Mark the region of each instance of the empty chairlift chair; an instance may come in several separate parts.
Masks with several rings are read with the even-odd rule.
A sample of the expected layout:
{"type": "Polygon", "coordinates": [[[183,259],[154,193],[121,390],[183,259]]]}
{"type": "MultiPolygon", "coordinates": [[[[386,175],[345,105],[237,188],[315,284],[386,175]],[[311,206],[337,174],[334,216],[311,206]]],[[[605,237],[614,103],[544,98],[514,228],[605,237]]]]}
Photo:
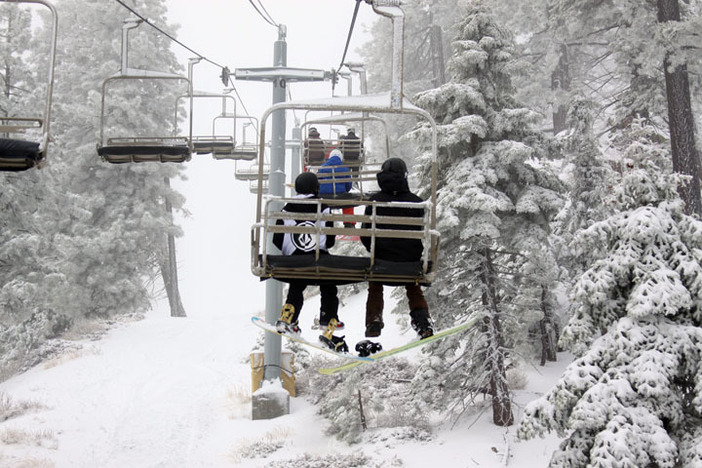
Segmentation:
{"type": "MultiPolygon", "coordinates": [[[[98,147],[98,153],[102,159],[110,163],[171,162],[180,163],[190,160],[192,154],[191,135],[183,136],[176,136],[164,134],[148,136],[124,136],[106,137],[107,127],[106,115],[107,111],[106,98],[109,84],[116,81],[133,82],[140,80],[147,82],[157,80],[174,80],[189,83],[188,78],[181,75],[136,69],[127,69],[126,73],[122,72],[105,80],[102,87],[101,125],[100,130],[100,143],[98,147]]],[[[144,99],[149,97],[144,95],[144,99]]]]}
{"type": "MultiPolygon", "coordinates": [[[[53,88],[58,23],[56,10],[51,3],[41,0],[0,0],[4,3],[15,3],[38,4],[47,7],[50,11],[50,32],[49,45],[46,63],[47,71],[45,82],[36,91],[43,91],[43,96],[39,102],[44,106],[34,112],[24,112],[15,108],[14,93],[9,96],[9,107],[5,116],[0,116],[0,171],[22,171],[35,167],[41,167],[46,157],[49,140],[49,133],[53,88]]],[[[12,82],[7,84],[12,87],[12,82]]],[[[32,92],[32,98],[36,97],[32,92]]]]}
{"type": "Polygon", "coordinates": [[[258,127],[258,120],[254,117],[246,115],[235,115],[234,118],[235,136],[236,134],[236,129],[241,127],[241,138],[235,138],[235,145],[230,156],[224,158],[220,158],[215,155],[215,159],[232,159],[238,161],[254,161],[258,155],[258,145],[252,142],[248,142],[246,136],[246,127],[251,126],[258,127]]]}
{"type": "MultiPolygon", "coordinates": [[[[194,100],[202,101],[206,98],[222,99],[222,108],[221,113],[215,116],[212,120],[212,130],[211,134],[205,135],[196,135],[192,137],[192,145],[194,153],[199,154],[210,154],[216,159],[234,159],[235,143],[235,125],[236,121],[235,102],[234,97],[224,93],[220,94],[200,92],[194,92],[192,96],[184,95],[178,98],[183,99],[191,97],[194,100]],[[221,130],[222,125],[217,124],[224,123],[232,127],[227,131],[221,130]],[[227,101],[231,101],[233,112],[228,112],[227,105],[227,101]]],[[[197,113],[193,110],[192,120],[196,118],[197,113]]]]}
{"type": "MultiPolygon", "coordinates": [[[[119,72],[103,81],[100,120],[100,141],[97,148],[98,155],[104,160],[110,163],[170,162],[181,163],[191,159],[192,152],[192,123],[188,122],[188,135],[176,135],[177,128],[162,128],[152,135],[140,133],[142,129],[124,130],[129,127],[129,122],[120,122],[121,126],[120,133],[128,133],[107,137],[108,133],[117,132],[108,126],[107,114],[120,113],[120,106],[124,106],[126,101],[132,101],[136,106],[140,104],[145,111],[158,106],[178,107],[176,96],[183,92],[176,90],[177,85],[184,86],[187,93],[192,94],[191,78],[174,73],[130,68],[128,64],[128,32],[140,24],[142,20],[128,19],[123,26],[122,35],[122,64],[119,72]],[[116,84],[133,85],[120,91],[123,91],[111,105],[108,113],[107,96],[110,85],[116,84]],[[175,87],[166,93],[166,83],[172,83],[175,87]]],[[[113,89],[116,95],[118,90],[113,89]]]]}

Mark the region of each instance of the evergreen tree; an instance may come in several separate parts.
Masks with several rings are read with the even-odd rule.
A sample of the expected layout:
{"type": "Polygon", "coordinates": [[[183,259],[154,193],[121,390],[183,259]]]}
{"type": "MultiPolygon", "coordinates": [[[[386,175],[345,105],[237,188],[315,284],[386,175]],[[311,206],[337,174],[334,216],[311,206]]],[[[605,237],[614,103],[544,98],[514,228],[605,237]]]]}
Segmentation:
{"type": "Polygon", "coordinates": [[[487,388],[492,398],[494,423],[509,426],[513,421],[510,392],[506,381],[506,367],[511,360],[510,351],[527,327],[515,312],[538,309],[545,288],[550,288],[552,264],[538,260],[548,240],[549,221],[562,204],[562,183],[537,161],[548,153],[548,144],[540,134],[532,129],[539,116],[515,102],[512,81],[520,67],[510,35],[498,26],[482,1],[470,2],[459,24],[459,33],[454,42],[455,51],[449,62],[450,81],[439,88],[421,93],[416,98],[418,104],[430,111],[439,125],[440,141],[439,193],[437,211],[442,240],[441,270],[434,286],[429,292],[429,301],[440,328],[475,314],[480,317],[481,328],[467,338],[443,340],[434,347],[431,362],[415,379],[418,391],[425,391],[427,386],[441,385],[446,392],[436,403],[447,408],[477,389],[487,388]],[[524,302],[527,294],[534,300],[524,302]]]}
{"type": "MultiPolygon", "coordinates": [[[[157,275],[159,256],[165,251],[166,233],[175,230],[165,206],[166,196],[176,208],[182,206],[182,198],[171,190],[165,181],[177,175],[183,168],[172,165],[159,164],[129,165],[108,165],[100,162],[95,150],[99,135],[100,88],[102,81],[120,70],[121,57],[122,21],[131,14],[118,4],[109,5],[109,15],[99,3],[67,0],[61,4],[62,19],[80,26],[80,34],[65,30],[61,37],[66,56],[60,57],[58,73],[63,77],[57,89],[57,121],[64,144],[59,148],[59,162],[52,167],[58,176],[73,179],[65,185],[76,201],[75,208],[88,215],[84,222],[63,225],[60,231],[67,239],[62,245],[72,267],[72,281],[80,287],[79,295],[85,315],[105,316],[149,307],[149,297],[143,280],[157,275]],[[75,104],[76,89],[82,89],[87,98],[75,104]],[[79,53],[103,46],[104,53],[79,53]],[[105,23],[104,17],[113,18],[105,23]]],[[[172,111],[177,91],[159,83],[129,80],[125,86],[116,88],[108,97],[110,117],[106,124],[120,127],[117,135],[167,135],[174,125],[172,111]]],[[[145,24],[129,33],[129,67],[172,72],[181,69],[170,50],[170,41],[145,24]]],[[[165,24],[165,7],[163,1],[137,3],[134,8],[158,24],[165,24]]]]}
{"type": "MultiPolygon", "coordinates": [[[[52,247],[50,221],[45,216],[45,209],[60,202],[48,183],[50,179],[46,171],[32,170],[18,173],[8,172],[0,173],[0,264],[0,379],[5,377],[17,369],[47,337],[53,337],[64,330],[70,320],[45,286],[50,285],[61,289],[65,284],[65,277],[60,270],[61,260],[52,247]]],[[[0,97],[0,113],[15,117],[41,114],[36,109],[43,109],[47,83],[49,36],[43,28],[40,11],[45,9],[2,3],[0,7],[0,55],[2,62],[3,93],[0,97]]],[[[32,140],[39,135],[18,135],[22,138],[32,140]]]]}
{"type": "Polygon", "coordinates": [[[527,406],[519,431],[520,438],[529,438],[554,430],[565,439],[551,461],[551,466],[577,467],[592,466],[695,466],[702,462],[702,430],[699,423],[702,412],[702,396],[700,392],[700,360],[702,356],[701,308],[702,268],[702,221],[684,214],[684,205],[676,191],[682,177],[672,173],[669,153],[652,127],[636,119],[615,143],[623,149],[628,170],[614,189],[615,212],[605,220],[595,223],[580,233],[580,245],[597,253],[599,257],[576,283],[572,294],[577,311],[564,331],[562,340],[579,358],[568,367],[555,387],[545,396],[527,406]]]}
{"type": "MultiPolygon", "coordinates": [[[[109,165],[100,162],[96,150],[100,128],[101,82],[120,70],[122,21],[131,14],[117,3],[106,4],[96,0],[62,0],[58,9],[60,24],[52,125],[52,142],[46,168],[21,174],[3,175],[3,191],[0,197],[4,215],[0,223],[0,304],[2,367],[28,359],[46,339],[55,336],[82,319],[143,311],[150,307],[149,282],[158,275],[159,264],[166,250],[166,233],[180,234],[165,206],[167,199],[176,210],[183,206],[183,197],[168,186],[167,180],[180,174],[182,167],[167,164],[109,165]]],[[[140,96],[139,89],[121,90],[124,98],[111,109],[111,125],[120,125],[124,134],[165,135],[175,126],[173,110],[176,95],[165,87],[151,86],[149,96],[140,96]],[[157,97],[156,103],[147,97],[157,97]]],[[[170,40],[144,25],[130,35],[130,67],[175,72],[181,69],[170,49],[170,40]]],[[[165,3],[159,0],[135,3],[134,7],[157,23],[165,24],[165,3]]],[[[39,25],[23,30],[42,37],[46,26],[39,25]]]]}

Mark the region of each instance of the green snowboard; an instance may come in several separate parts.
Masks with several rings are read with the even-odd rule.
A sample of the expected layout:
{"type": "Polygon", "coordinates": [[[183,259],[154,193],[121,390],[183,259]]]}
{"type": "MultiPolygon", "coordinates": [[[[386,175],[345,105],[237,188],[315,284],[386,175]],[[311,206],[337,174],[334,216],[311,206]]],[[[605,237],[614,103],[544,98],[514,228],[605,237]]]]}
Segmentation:
{"type": "Polygon", "coordinates": [[[331,375],[347,371],[363,364],[374,362],[419,346],[422,346],[429,343],[463,331],[476,324],[477,318],[473,318],[467,322],[439,332],[428,338],[420,340],[416,340],[401,346],[374,354],[370,356],[371,361],[355,361],[349,362],[337,367],[319,369],[320,374],[331,375]]]}

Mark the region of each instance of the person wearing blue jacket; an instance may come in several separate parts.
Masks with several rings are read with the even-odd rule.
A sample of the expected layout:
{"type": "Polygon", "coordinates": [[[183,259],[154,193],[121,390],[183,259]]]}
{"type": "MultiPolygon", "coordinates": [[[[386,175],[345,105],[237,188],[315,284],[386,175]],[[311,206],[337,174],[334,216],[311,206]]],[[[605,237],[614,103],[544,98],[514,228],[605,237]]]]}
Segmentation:
{"type": "Polygon", "coordinates": [[[317,173],[320,185],[319,195],[323,197],[326,195],[337,195],[349,192],[352,187],[352,182],[343,182],[343,179],[350,179],[350,171],[342,162],[342,154],[340,150],[336,149],[330,152],[330,156],[317,173]]]}

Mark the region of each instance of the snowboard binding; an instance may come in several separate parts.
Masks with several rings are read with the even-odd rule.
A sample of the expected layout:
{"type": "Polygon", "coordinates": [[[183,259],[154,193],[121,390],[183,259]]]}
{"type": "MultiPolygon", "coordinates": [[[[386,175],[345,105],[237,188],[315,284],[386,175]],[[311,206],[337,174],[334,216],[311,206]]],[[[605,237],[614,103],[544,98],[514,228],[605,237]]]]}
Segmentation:
{"type": "Polygon", "coordinates": [[[360,357],[366,357],[381,351],[382,347],[381,343],[377,342],[373,342],[369,340],[362,340],[356,344],[355,349],[359,354],[360,357]]]}
{"type": "Polygon", "coordinates": [[[347,344],[344,339],[344,336],[339,337],[332,334],[338,329],[338,324],[337,320],[333,318],[330,321],[326,329],[323,334],[319,336],[320,341],[335,352],[344,353],[348,353],[349,349],[347,344]]]}

